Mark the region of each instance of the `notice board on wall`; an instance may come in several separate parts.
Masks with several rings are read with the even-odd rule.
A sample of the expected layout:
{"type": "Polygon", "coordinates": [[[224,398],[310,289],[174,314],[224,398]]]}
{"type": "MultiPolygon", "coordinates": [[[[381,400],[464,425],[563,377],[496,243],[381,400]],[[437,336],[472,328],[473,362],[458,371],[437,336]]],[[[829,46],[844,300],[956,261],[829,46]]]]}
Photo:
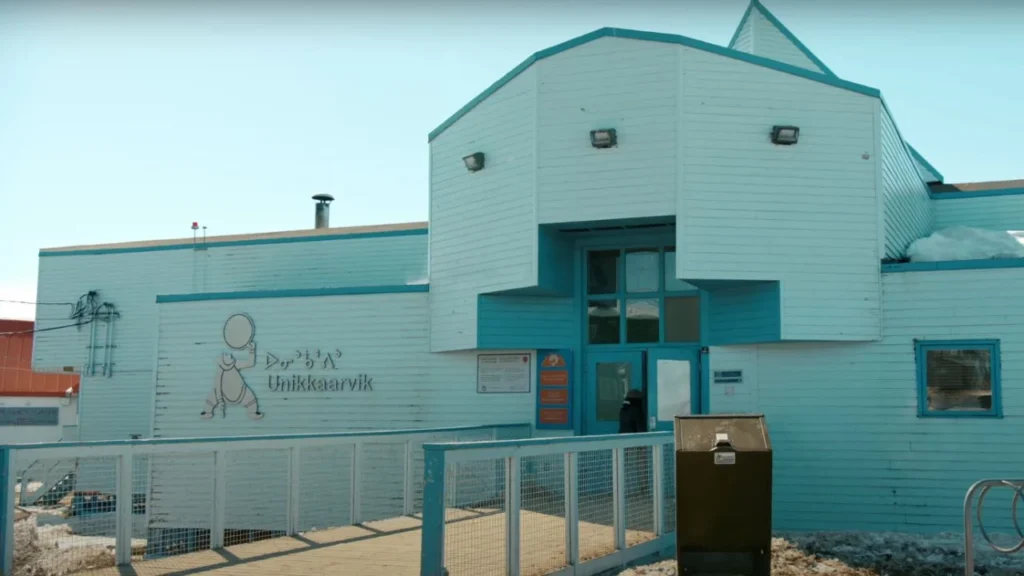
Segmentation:
{"type": "Polygon", "coordinates": [[[479,354],[477,358],[478,362],[477,393],[528,393],[532,390],[531,382],[533,373],[529,354],[520,353],[512,354],[479,354]]]}
{"type": "Polygon", "coordinates": [[[0,409],[0,426],[55,426],[59,424],[59,408],[55,407],[4,407],[0,409]]]}
{"type": "Polygon", "coordinates": [[[572,350],[538,350],[538,373],[537,416],[536,425],[537,429],[556,430],[573,430],[573,400],[574,384],[572,376],[572,350]]]}

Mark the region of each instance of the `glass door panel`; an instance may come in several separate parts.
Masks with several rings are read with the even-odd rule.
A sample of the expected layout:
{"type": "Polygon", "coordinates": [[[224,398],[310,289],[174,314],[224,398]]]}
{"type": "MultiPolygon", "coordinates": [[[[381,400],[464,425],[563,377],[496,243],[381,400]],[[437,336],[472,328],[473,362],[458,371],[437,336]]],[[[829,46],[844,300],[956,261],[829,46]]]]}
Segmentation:
{"type": "Polygon", "coordinates": [[[643,352],[636,352],[593,352],[587,355],[587,383],[588,389],[585,395],[585,434],[618,434],[619,412],[629,389],[643,390],[643,352]]]}

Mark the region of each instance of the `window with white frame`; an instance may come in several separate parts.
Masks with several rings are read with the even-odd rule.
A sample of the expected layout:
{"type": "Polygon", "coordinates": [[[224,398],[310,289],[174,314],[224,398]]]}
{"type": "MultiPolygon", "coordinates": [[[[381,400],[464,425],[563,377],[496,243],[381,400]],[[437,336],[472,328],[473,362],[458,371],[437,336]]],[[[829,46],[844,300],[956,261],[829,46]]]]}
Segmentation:
{"type": "Polygon", "coordinates": [[[917,341],[915,347],[916,357],[919,416],[948,416],[1001,416],[1000,393],[1000,357],[998,340],[963,340],[959,341],[917,341]]]}

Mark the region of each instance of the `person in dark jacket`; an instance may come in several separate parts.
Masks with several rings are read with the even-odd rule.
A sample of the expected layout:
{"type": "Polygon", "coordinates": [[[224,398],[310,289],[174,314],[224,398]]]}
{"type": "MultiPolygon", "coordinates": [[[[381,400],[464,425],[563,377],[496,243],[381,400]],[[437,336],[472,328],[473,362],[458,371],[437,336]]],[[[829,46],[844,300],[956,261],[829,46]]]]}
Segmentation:
{"type": "Polygon", "coordinates": [[[647,431],[647,424],[643,404],[644,399],[643,394],[640,390],[631,389],[627,394],[620,410],[619,419],[619,433],[639,433],[647,431]]]}

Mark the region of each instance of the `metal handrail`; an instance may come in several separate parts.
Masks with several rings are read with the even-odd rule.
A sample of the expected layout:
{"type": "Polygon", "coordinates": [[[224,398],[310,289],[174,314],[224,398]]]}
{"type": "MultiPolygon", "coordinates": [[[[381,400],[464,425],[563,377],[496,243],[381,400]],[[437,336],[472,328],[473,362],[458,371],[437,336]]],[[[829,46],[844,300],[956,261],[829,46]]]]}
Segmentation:
{"type": "Polygon", "coordinates": [[[1018,516],[1018,508],[1020,503],[1024,498],[1024,479],[985,479],[977,482],[969,488],[965,496],[963,517],[964,521],[965,576],[974,576],[973,520],[972,511],[975,496],[977,493],[977,510],[976,514],[978,527],[985,541],[993,550],[1006,555],[1014,554],[1024,550],[1024,534],[1018,516]],[[984,499],[991,488],[1004,486],[1009,488],[1015,492],[1011,506],[1011,512],[1014,528],[1021,539],[1016,545],[1008,547],[1002,547],[994,543],[983,525],[983,509],[984,499]]]}

